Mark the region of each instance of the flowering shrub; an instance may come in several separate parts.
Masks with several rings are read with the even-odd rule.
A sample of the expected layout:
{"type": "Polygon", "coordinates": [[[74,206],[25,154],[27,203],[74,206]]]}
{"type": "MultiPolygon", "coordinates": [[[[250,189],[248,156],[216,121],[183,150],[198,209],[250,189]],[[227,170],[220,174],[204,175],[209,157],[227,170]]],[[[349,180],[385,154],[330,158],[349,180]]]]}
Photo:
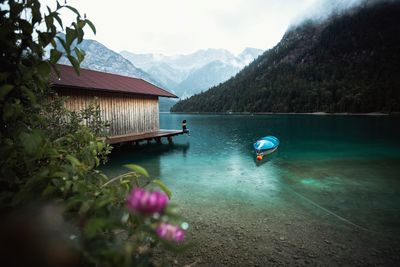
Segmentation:
{"type": "Polygon", "coordinates": [[[100,121],[100,111],[93,107],[79,113],[67,112],[62,109],[62,100],[45,104],[54,96],[49,81],[51,68],[57,71],[55,65],[61,56],[67,56],[77,73],[86,54],[74,45],[82,42],[86,25],[95,32],[95,26],[70,5],[57,3],[55,10],[41,8],[40,0],[0,0],[0,167],[0,215],[2,226],[0,234],[0,243],[2,250],[0,262],[8,266],[145,266],[153,265],[152,248],[163,244],[167,246],[183,241],[184,233],[177,228],[165,227],[163,223],[179,225],[180,221],[175,210],[170,208],[169,200],[171,193],[161,181],[150,178],[146,170],[136,165],[127,165],[131,172],[111,179],[97,169],[110,151],[110,147],[97,137],[105,123],[100,121]],[[60,16],[64,9],[70,11],[77,16],[70,27],[66,27],[60,16]],[[88,119],[95,124],[90,127],[80,122],[88,119]],[[59,35],[59,28],[66,32],[64,40],[59,35]],[[49,50],[49,57],[45,57],[45,47],[49,50]],[[152,191],[159,187],[164,193],[152,191]]]}
{"type": "MultiPolygon", "coordinates": [[[[159,216],[165,210],[169,200],[166,194],[161,192],[155,191],[154,192],[148,191],[142,188],[137,187],[132,190],[127,199],[127,205],[130,210],[136,213],[150,215],[154,215],[159,216]]],[[[174,225],[162,222],[157,226],[156,231],[157,235],[161,238],[168,241],[174,241],[178,243],[183,242],[185,235],[185,231],[178,225],[174,225]]]]}
{"type": "Polygon", "coordinates": [[[158,226],[156,231],[158,236],[166,240],[172,240],[179,243],[183,241],[185,236],[185,232],[184,231],[180,226],[176,225],[168,224],[166,223],[162,223],[158,226]]]}
{"type": "Polygon", "coordinates": [[[133,211],[144,214],[148,214],[161,213],[165,208],[169,200],[166,194],[158,191],[153,192],[147,191],[145,189],[137,187],[133,189],[129,196],[128,195],[127,204],[128,208],[133,211]]]}

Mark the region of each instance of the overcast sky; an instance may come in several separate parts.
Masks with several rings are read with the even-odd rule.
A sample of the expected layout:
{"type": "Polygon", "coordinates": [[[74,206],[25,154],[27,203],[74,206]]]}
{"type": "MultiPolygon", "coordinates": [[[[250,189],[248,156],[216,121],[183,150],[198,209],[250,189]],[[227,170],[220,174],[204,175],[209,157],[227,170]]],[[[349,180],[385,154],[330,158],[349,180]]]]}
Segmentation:
{"type": "MultiPolygon", "coordinates": [[[[200,49],[215,48],[224,48],[235,53],[239,53],[246,47],[252,47],[264,49],[270,48],[278,42],[292,21],[306,13],[318,0],[115,0],[111,1],[99,0],[68,0],[67,3],[77,8],[82,14],[86,13],[88,18],[94,23],[97,29],[97,35],[88,34],[87,37],[98,41],[115,51],[126,50],[137,53],[162,53],[167,55],[182,54],[187,54],[200,49]]],[[[54,6],[55,0],[41,0],[42,4],[54,6]]],[[[66,12],[62,15],[67,20],[72,18],[71,12],[66,12]]]]}

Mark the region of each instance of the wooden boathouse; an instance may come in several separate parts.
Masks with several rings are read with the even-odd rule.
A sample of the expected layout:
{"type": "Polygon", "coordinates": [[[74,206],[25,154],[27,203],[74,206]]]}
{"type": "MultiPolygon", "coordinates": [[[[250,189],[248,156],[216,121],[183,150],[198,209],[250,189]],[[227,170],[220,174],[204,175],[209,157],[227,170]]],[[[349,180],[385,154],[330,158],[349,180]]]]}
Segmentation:
{"type": "Polygon", "coordinates": [[[75,72],[72,66],[57,64],[60,75],[59,79],[56,74],[51,76],[51,83],[56,92],[61,96],[68,96],[65,105],[67,109],[74,111],[79,111],[90,105],[95,97],[97,99],[97,103],[100,107],[102,120],[110,122],[110,125],[106,141],[111,144],[155,140],[161,143],[161,137],[167,137],[171,142],[171,136],[183,134],[182,130],[159,130],[159,97],[178,98],[175,95],[161,88],[141,79],[85,69],[80,69],[80,77],[75,72]]]}

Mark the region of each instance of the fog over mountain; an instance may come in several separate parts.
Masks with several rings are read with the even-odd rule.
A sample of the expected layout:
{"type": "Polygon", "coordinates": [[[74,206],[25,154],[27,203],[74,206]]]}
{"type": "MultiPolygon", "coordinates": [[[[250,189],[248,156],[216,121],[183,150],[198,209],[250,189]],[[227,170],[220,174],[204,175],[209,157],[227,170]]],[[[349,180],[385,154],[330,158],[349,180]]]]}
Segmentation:
{"type": "Polygon", "coordinates": [[[306,20],[294,27],[289,28],[279,43],[247,66],[233,78],[204,92],[177,103],[171,110],[178,112],[344,112],[398,112],[400,108],[400,5],[400,1],[358,1],[348,8],[336,7],[325,20],[314,19],[306,20]]]}
{"type": "Polygon", "coordinates": [[[293,20],[289,29],[294,28],[305,22],[311,21],[315,23],[323,22],[329,19],[343,15],[348,14],[355,11],[359,8],[364,8],[372,6],[379,3],[386,2],[395,2],[399,0],[334,0],[336,1],[328,0],[319,0],[303,13],[293,20]]]}

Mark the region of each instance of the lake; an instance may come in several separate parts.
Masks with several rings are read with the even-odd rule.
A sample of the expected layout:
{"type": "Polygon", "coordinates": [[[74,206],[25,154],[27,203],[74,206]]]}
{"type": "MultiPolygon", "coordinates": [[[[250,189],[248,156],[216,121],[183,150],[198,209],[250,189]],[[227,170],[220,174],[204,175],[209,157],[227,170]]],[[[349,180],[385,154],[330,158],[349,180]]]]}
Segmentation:
{"type": "Polygon", "coordinates": [[[144,144],[139,147],[127,146],[114,150],[109,162],[103,169],[110,177],[128,171],[121,166],[127,163],[134,163],[145,167],[151,175],[164,181],[173,192],[173,202],[181,207],[182,213],[190,224],[189,239],[210,245],[199,251],[187,253],[179,260],[187,263],[198,260],[204,264],[239,265],[250,261],[260,265],[269,264],[294,264],[305,258],[312,264],[354,264],[363,260],[375,264],[397,261],[398,251],[391,251],[399,244],[400,224],[400,116],[313,115],[209,115],[160,113],[160,129],[180,129],[182,120],[187,119],[190,135],[174,137],[174,144],[144,144]],[[259,138],[268,135],[277,136],[281,143],[277,151],[267,157],[260,163],[256,162],[252,144],[259,138]]]}

